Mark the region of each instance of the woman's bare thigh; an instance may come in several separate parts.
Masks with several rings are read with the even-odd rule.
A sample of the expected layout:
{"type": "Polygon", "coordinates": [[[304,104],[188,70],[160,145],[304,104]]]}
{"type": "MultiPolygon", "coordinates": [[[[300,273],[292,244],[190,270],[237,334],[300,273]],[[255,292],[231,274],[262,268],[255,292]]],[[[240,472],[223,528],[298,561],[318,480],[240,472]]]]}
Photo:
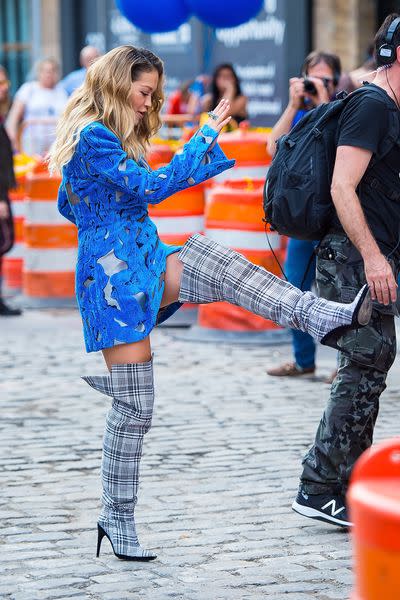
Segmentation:
{"type": "MultiPolygon", "coordinates": [[[[151,358],[151,349],[150,338],[148,337],[140,341],[127,344],[121,344],[103,350],[103,356],[109,370],[111,370],[111,366],[115,364],[122,364],[148,362],[151,358]]],[[[178,258],[178,252],[167,256],[164,291],[161,302],[161,307],[166,306],[178,300],[182,273],[183,269],[183,264],[178,258]]]]}
{"type": "Polygon", "coordinates": [[[151,358],[151,351],[150,336],[138,342],[117,345],[113,347],[105,349],[102,352],[106,363],[109,370],[111,370],[112,365],[118,364],[141,363],[149,361],[151,358]]]}
{"type": "Polygon", "coordinates": [[[183,270],[183,264],[178,257],[178,253],[173,253],[167,257],[166,265],[165,282],[164,291],[161,302],[161,308],[174,302],[178,301],[182,274],[183,270]]]}

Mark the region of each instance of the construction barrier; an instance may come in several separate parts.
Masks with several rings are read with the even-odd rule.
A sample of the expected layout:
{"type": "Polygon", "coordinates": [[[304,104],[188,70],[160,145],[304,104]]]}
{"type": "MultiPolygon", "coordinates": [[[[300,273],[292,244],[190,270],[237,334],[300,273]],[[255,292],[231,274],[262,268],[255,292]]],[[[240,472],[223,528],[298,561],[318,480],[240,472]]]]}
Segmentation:
{"type": "MultiPolygon", "coordinates": [[[[205,212],[205,233],[207,237],[238,251],[253,263],[262,266],[273,273],[279,275],[280,271],[276,258],[281,262],[283,255],[283,245],[281,237],[277,232],[267,231],[270,247],[268,243],[265,228],[262,218],[262,186],[254,189],[244,189],[219,186],[210,191],[205,212]]],[[[242,308],[224,302],[201,305],[199,309],[199,326],[220,330],[237,331],[264,331],[278,329],[277,325],[249,312],[242,308]]]]}
{"type": "Polygon", "coordinates": [[[236,131],[231,133],[221,134],[218,139],[219,145],[229,159],[235,159],[236,163],[234,167],[214,177],[213,182],[220,183],[238,180],[251,181],[255,184],[263,184],[265,180],[268,169],[272,159],[266,149],[268,133],[255,132],[240,128],[236,131]]]}
{"type": "Polygon", "coordinates": [[[15,239],[14,244],[10,251],[2,258],[3,268],[3,277],[5,286],[12,292],[20,291],[22,287],[22,276],[24,256],[25,251],[23,230],[24,226],[25,212],[24,195],[25,197],[25,184],[24,177],[17,179],[17,188],[11,191],[9,195],[13,214],[14,232],[15,239]]]}
{"type": "Polygon", "coordinates": [[[192,234],[196,232],[202,232],[204,229],[204,211],[205,207],[204,184],[199,184],[181,191],[164,200],[162,203],[155,205],[149,205],[149,214],[156,226],[161,240],[167,244],[176,245],[183,245],[192,234]]]}
{"type": "MultiPolygon", "coordinates": [[[[155,205],[149,205],[149,214],[157,228],[160,239],[166,244],[182,246],[193,233],[204,231],[205,188],[204,184],[199,184],[181,191],[164,200],[162,203],[155,205]]],[[[191,325],[196,321],[198,306],[188,303],[183,306],[183,309],[174,315],[166,322],[165,326],[186,326],[191,325]]]]}
{"type": "Polygon", "coordinates": [[[353,523],[352,537],[355,577],[355,588],[351,600],[395,600],[400,598],[400,437],[380,444],[366,451],[357,462],[353,471],[347,499],[350,511],[350,519],[353,523]]]}
{"type": "Polygon", "coordinates": [[[159,144],[152,144],[146,156],[146,159],[149,165],[152,169],[156,169],[160,166],[170,162],[171,159],[173,158],[174,152],[170,145],[158,143],[159,144]]]}
{"type": "Polygon", "coordinates": [[[14,227],[15,242],[12,248],[3,258],[3,276],[5,285],[10,292],[19,292],[22,287],[22,276],[24,256],[25,252],[24,237],[25,203],[24,204],[26,176],[35,168],[37,161],[33,158],[29,156],[21,154],[14,155],[14,168],[16,177],[17,185],[16,189],[11,190],[9,194],[12,208],[14,227]]]}
{"type": "Polygon", "coordinates": [[[75,295],[75,287],[74,283],[77,252],[77,231],[75,226],[67,221],[57,210],[57,196],[60,179],[43,172],[28,174],[26,184],[26,214],[24,232],[26,250],[23,274],[23,294],[25,298],[40,300],[39,304],[56,305],[59,299],[73,299],[75,295]]]}

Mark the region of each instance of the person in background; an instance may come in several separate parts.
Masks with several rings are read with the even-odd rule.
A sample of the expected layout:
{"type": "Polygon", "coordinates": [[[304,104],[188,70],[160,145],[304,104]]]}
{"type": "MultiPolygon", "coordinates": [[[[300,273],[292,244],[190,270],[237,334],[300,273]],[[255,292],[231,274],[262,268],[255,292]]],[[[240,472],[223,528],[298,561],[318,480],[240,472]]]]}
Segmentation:
{"type": "Polygon", "coordinates": [[[12,248],[14,240],[14,235],[13,220],[10,202],[8,196],[9,189],[16,185],[13,166],[13,158],[11,144],[4,126],[4,120],[11,104],[9,92],[10,85],[7,73],[4,67],[0,65],[0,316],[16,316],[21,314],[20,310],[9,307],[3,300],[1,292],[1,268],[2,256],[12,248]]]}
{"type": "Polygon", "coordinates": [[[194,80],[188,80],[183,82],[180,86],[176,91],[171,93],[168,99],[166,111],[167,115],[177,115],[188,114],[189,110],[188,108],[191,97],[191,93],[190,89],[192,84],[194,80]]]}
{"type": "MultiPolygon", "coordinates": [[[[281,136],[288,133],[293,126],[305,115],[307,111],[320,104],[329,102],[334,97],[341,74],[341,65],[339,57],[333,54],[314,51],[307,56],[302,67],[302,76],[291,78],[289,84],[289,102],[284,112],[272,130],[268,142],[268,150],[273,157],[275,153],[275,141],[281,136]]],[[[314,250],[317,243],[290,238],[287,247],[287,253],[284,270],[289,282],[305,291],[311,289],[315,279],[316,260],[314,250]]],[[[267,370],[268,375],[283,377],[296,377],[313,374],[316,368],[315,363],[316,346],[312,337],[306,332],[292,330],[292,338],[294,359],[267,370]]],[[[333,373],[327,382],[335,377],[333,373]]]]}
{"type": "Polygon", "coordinates": [[[15,151],[33,155],[45,155],[55,138],[55,131],[57,119],[63,110],[68,98],[63,88],[58,85],[59,77],[59,65],[53,58],[46,58],[36,65],[37,80],[24,83],[17,92],[6,122],[7,131],[15,151]],[[20,134],[20,127],[23,128],[20,134]]]}
{"type": "Polygon", "coordinates": [[[68,96],[72,94],[76,88],[80,87],[84,81],[86,75],[87,69],[92,63],[92,62],[102,55],[96,47],[88,45],[82,48],[79,57],[81,68],[73,71],[64,77],[60,82],[60,86],[64,89],[68,96]]]}
{"type": "Polygon", "coordinates": [[[211,77],[208,75],[203,73],[196,76],[196,77],[190,87],[191,96],[188,105],[189,111],[196,115],[200,115],[202,108],[202,99],[206,92],[211,82],[211,77]]]}
{"type": "Polygon", "coordinates": [[[238,77],[232,65],[228,63],[217,66],[212,76],[210,93],[204,95],[201,101],[201,108],[202,112],[206,112],[210,111],[212,107],[217,105],[222,98],[228,99],[230,105],[230,115],[235,122],[239,124],[248,118],[247,107],[247,97],[242,94],[240,82],[238,77]]]}
{"type": "Polygon", "coordinates": [[[201,109],[201,97],[204,95],[205,85],[208,78],[204,75],[199,75],[194,79],[186,80],[176,91],[171,93],[168,99],[166,110],[162,117],[163,122],[169,125],[175,125],[180,126],[193,124],[198,122],[201,109]]]}

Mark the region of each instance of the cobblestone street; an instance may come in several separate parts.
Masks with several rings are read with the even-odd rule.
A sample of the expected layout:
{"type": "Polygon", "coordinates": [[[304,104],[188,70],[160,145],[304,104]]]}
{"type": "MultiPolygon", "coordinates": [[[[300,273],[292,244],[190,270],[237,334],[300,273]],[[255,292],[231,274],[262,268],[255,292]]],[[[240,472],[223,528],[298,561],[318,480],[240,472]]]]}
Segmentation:
{"type": "MultiPolygon", "coordinates": [[[[151,563],[132,563],[116,560],[106,539],[99,559],[95,559],[96,523],[99,509],[101,444],[107,399],[83,382],[80,375],[105,373],[101,354],[85,355],[79,314],[72,311],[27,311],[22,318],[1,319],[1,471],[0,508],[2,528],[0,551],[0,598],[16,600],[47,600],[71,598],[98,600],[244,600],[267,598],[273,600],[348,600],[352,586],[351,551],[347,532],[300,517],[289,508],[296,492],[302,456],[311,443],[330,389],[322,380],[335,366],[335,352],[325,349],[319,350],[318,379],[288,380],[267,377],[265,368],[290,357],[290,347],[216,346],[174,339],[175,329],[160,329],[153,334],[156,383],[156,409],[151,432],[146,436],[137,517],[139,537],[144,547],[157,550],[158,558],[151,563]]],[[[375,441],[398,434],[399,362],[395,362],[382,400],[375,441]]]]}

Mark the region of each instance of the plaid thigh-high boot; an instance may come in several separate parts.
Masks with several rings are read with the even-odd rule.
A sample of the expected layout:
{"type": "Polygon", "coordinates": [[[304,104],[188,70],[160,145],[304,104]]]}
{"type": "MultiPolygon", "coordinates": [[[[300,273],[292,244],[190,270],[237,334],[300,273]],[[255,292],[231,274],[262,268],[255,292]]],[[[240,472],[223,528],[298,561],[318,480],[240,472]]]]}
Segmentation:
{"type": "Polygon", "coordinates": [[[263,268],[250,262],[242,255],[200,234],[195,234],[188,240],[179,253],[179,258],[184,265],[179,296],[180,302],[207,303],[217,301],[228,301],[283,326],[306,331],[322,343],[336,347],[338,338],[347,330],[366,325],[370,320],[372,304],[367,286],[362,288],[354,301],[348,304],[336,303],[317,297],[310,292],[304,292],[272,274],[263,268]]]}
{"type": "Polygon", "coordinates": [[[98,523],[98,538],[97,557],[99,554],[101,542],[104,536],[108,537],[116,557],[127,560],[151,560],[157,556],[140,546],[136,533],[134,515],[139,479],[139,466],[142,454],[143,436],[150,429],[154,400],[153,366],[152,360],[144,363],[113,365],[109,375],[82,377],[89,385],[113,399],[111,408],[107,416],[103,442],[102,473],[103,492],[102,499],[103,508],[98,523]]]}

